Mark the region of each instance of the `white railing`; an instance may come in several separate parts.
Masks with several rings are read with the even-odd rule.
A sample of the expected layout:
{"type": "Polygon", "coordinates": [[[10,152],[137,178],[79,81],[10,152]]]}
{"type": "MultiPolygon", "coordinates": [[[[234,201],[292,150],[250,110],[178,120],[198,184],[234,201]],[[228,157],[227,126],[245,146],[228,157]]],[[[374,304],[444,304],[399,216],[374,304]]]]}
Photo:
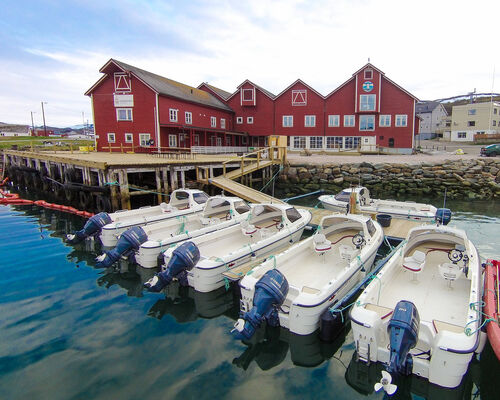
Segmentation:
{"type": "Polygon", "coordinates": [[[244,153],[248,152],[248,146],[191,146],[191,153],[202,154],[215,154],[236,153],[244,153]]]}

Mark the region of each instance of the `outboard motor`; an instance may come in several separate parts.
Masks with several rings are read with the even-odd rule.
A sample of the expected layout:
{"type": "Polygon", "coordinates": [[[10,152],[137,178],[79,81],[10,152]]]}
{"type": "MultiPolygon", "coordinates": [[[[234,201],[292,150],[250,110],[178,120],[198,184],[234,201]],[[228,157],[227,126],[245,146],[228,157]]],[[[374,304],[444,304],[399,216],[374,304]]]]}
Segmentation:
{"type": "Polygon", "coordinates": [[[73,244],[78,243],[91,236],[94,236],[100,233],[102,229],[102,227],[113,222],[109,214],[105,212],[101,212],[93,216],[89,219],[81,230],[76,232],[73,234],[67,234],[67,242],[73,244]]]}
{"type": "Polygon", "coordinates": [[[452,214],[450,209],[446,208],[438,208],[436,213],[435,218],[437,222],[443,225],[447,225],[450,222],[452,214]]]}
{"type": "Polygon", "coordinates": [[[198,262],[200,258],[200,252],[196,245],[191,240],[183,243],[174,250],[168,264],[164,270],[156,275],[145,283],[144,286],[149,292],[159,292],[173,280],[173,278],[178,278],[181,282],[186,281],[186,277],[187,271],[190,271],[198,262]]]}
{"type": "Polygon", "coordinates": [[[279,326],[278,308],[282,305],[288,292],[289,285],[284,275],[275,268],[266,272],[262,277],[255,285],[255,292],[253,300],[253,306],[251,310],[243,315],[236,323],[233,331],[236,331],[236,338],[242,340],[251,338],[264,319],[266,319],[269,325],[274,326],[279,326]]]}
{"type": "Polygon", "coordinates": [[[388,333],[390,337],[390,359],[387,367],[387,371],[382,371],[382,378],[380,382],[375,384],[375,390],[377,391],[383,388],[390,396],[397,390],[397,386],[391,383],[392,379],[391,373],[405,375],[410,375],[412,371],[413,361],[410,351],[416,345],[418,338],[419,325],[420,321],[418,311],[412,302],[405,300],[401,300],[397,304],[388,325],[388,333]]]}
{"type": "Polygon", "coordinates": [[[145,231],[139,226],[135,226],[130,228],[120,235],[117,244],[113,250],[107,252],[96,258],[96,267],[102,267],[106,268],[110,266],[122,256],[126,256],[139,248],[139,246],[149,239],[145,231]]]}

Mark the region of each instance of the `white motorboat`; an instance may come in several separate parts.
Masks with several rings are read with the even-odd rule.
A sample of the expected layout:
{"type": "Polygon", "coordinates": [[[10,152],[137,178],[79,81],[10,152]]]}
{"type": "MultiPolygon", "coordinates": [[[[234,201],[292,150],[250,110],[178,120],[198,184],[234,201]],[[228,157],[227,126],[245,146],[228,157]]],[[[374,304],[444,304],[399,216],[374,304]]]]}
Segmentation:
{"type": "Polygon", "coordinates": [[[209,292],[225,285],[223,272],[230,270],[250,261],[276,252],[287,244],[299,241],[305,227],[311,221],[311,213],[303,209],[298,210],[288,204],[260,204],[254,206],[248,218],[237,225],[223,229],[195,238],[176,247],[168,249],[164,254],[166,268],[145,285],[150,291],[159,291],[164,287],[175,277],[197,290],[201,292],[209,292]]]}
{"type": "Polygon", "coordinates": [[[402,248],[392,256],[362,293],[351,310],[351,324],[358,358],[365,362],[382,362],[387,366],[382,381],[376,385],[376,389],[384,388],[390,394],[396,390],[396,386],[390,382],[394,376],[414,374],[442,387],[453,388],[459,385],[475,352],[481,352],[480,336],[482,287],[481,264],[478,252],[463,230],[449,227],[425,225],[411,229],[402,248]]]}
{"type": "Polygon", "coordinates": [[[85,239],[86,237],[99,235],[103,246],[108,247],[112,247],[116,246],[118,238],[121,233],[134,226],[141,226],[162,221],[179,216],[200,212],[202,211],[208,196],[205,192],[194,189],[177,189],[171,193],[169,203],[162,203],[157,206],[147,206],[131,210],[121,210],[110,214],[102,212],[90,218],[85,225],[83,229],[73,234],[67,235],[68,242],[75,243],[85,239]]]}
{"type": "Polygon", "coordinates": [[[365,187],[359,186],[354,188],[347,188],[335,195],[323,195],[318,198],[325,209],[340,212],[356,212],[374,214],[385,214],[395,218],[412,220],[426,222],[431,222],[438,219],[442,224],[446,225],[451,219],[451,213],[449,209],[438,209],[431,205],[407,201],[386,200],[370,198],[369,190],[365,187]]]}
{"type": "MultiPolygon", "coordinates": [[[[274,303],[273,308],[280,326],[287,328],[293,333],[301,335],[311,334],[318,329],[321,314],[339,301],[370,272],[379,247],[383,243],[384,235],[381,225],[366,216],[350,214],[334,214],[322,218],[317,232],[312,236],[298,243],[254,268],[251,274],[245,276],[240,282],[242,298],[241,303],[241,318],[235,325],[239,337],[249,339],[269,311],[262,309],[262,296],[257,293],[268,278],[266,274],[271,271],[279,272],[288,284],[288,290],[282,304],[274,303]]],[[[267,318],[269,324],[273,316],[267,318]]]]}
{"type": "Polygon", "coordinates": [[[140,227],[136,226],[129,229],[121,235],[115,248],[99,257],[97,267],[107,267],[114,263],[119,257],[135,251],[135,261],[144,268],[156,268],[159,264],[159,256],[161,252],[178,243],[237,224],[248,217],[251,207],[239,197],[212,196],[208,199],[202,213],[183,215],[160,222],[140,227]]]}

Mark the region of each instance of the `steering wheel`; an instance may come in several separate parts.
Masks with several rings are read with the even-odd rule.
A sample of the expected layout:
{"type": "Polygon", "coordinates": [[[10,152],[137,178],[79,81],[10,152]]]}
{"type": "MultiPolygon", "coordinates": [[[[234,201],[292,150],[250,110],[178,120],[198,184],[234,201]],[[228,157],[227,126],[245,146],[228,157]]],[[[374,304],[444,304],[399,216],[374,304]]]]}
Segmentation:
{"type": "Polygon", "coordinates": [[[354,244],[357,249],[358,249],[365,243],[365,239],[364,239],[363,235],[359,234],[354,235],[352,239],[353,246],[354,244]]]}
{"type": "Polygon", "coordinates": [[[230,220],[231,218],[231,212],[227,212],[226,216],[225,217],[226,220],[230,220]]]}
{"type": "Polygon", "coordinates": [[[448,257],[450,261],[452,261],[453,264],[455,264],[463,258],[463,254],[461,250],[455,249],[453,249],[448,252],[448,257]]]}
{"type": "Polygon", "coordinates": [[[284,228],[284,226],[283,222],[277,222],[276,225],[277,230],[279,231],[284,228]]]}

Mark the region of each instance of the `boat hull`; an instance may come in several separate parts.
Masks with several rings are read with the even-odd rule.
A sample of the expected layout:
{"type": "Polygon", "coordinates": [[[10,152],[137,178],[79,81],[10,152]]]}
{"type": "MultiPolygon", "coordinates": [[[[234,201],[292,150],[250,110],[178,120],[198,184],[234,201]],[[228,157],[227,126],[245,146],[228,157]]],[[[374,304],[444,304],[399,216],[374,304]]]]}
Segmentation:
{"type": "Polygon", "coordinates": [[[485,309],[485,314],[496,321],[489,321],[486,326],[488,339],[499,361],[500,361],[500,325],[498,322],[499,315],[498,304],[498,298],[499,294],[498,283],[499,276],[498,275],[500,268],[500,261],[494,260],[488,260],[486,264],[485,279],[485,290],[484,295],[485,309]]]}

